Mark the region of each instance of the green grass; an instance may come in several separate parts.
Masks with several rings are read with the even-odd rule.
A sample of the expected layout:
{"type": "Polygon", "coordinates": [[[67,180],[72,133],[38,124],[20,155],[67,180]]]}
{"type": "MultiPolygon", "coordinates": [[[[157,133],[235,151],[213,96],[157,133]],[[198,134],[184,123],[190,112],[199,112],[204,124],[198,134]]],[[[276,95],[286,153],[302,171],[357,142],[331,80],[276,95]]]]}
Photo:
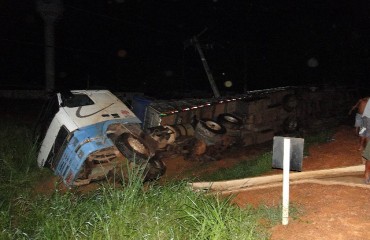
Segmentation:
{"type": "Polygon", "coordinates": [[[2,233],[2,239],[269,239],[266,230],[258,225],[258,218],[267,216],[261,215],[260,210],[252,208],[241,209],[231,204],[229,199],[219,198],[196,193],[187,188],[187,184],[183,182],[164,186],[150,186],[145,192],[135,184],[121,189],[114,189],[104,185],[99,190],[87,195],[78,195],[70,193],[65,194],[55,191],[51,197],[41,196],[35,199],[17,198],[12,209],[12,213],[17,213],[17,221],[11,226],[6,226],[2,233]]]}
{"type": "Polygon", "coordinates": [[[37,145],[32,137],[30,127],[26,125],[5,120],[1,122],[0,133],[0,193],[1,191],[0,200],[0,206],[8,204],[8,200],[17,196],[17,194],[31,191],[30,184],[37,179],[44,173],[38,170],[36,161],[37,155],[37,145]]]}
{"type": "Polygon", "coordinates": [[[202,177],[198,180],[205,181],[216,181],[236,179],[250,177],[254,177],[262,174],[267,172],[271,170],[272,162],[272,152],[267,152],[253,159],[247,161],[243,161],[237,164],[230,168],[224,168],[220,169],[213,173],[202,177]]]}
{"type": "MultiPolygon", "coordinates": [[[[281,223],[282,219],[282,206],[281,202],[277,207],[270,207],[265,204],[262,201],[259,206],[256,209],[256,213],[259,219],[264,219],[267,227],[273,226],[278,224],[281,223]]],[[[299,218],[299,217],[304,211],[303,207],[295,204],[296,203],[290,203],[289,206],[289,217],[294,220],[299,218]]]]}
{"type": "MultiPolygon", "coordinates": [[[[85,194],[77,194],[74,190],[64,193],[54,189],[51,195],[35,194],[31,188],[53,173],[47,169],[41,170],[36,165],[37,146],[31,136],[28,126],[11,122],[7,122],[0,126],[1,141],[0,146],[0,177],[0,227],[0,239],[269,239],[266,227],[270,227],[280,219],[279,207],[273,208],[262,206],[258,208],[248,207],[242,209],[231,203],[232,198],[223,198],[215,196],[207,196],[189,189],[187,182],[170,182],[163,186],[149,184],[147,188],[143,188],[139,169],[131,173],[127,181],[123,182],[121,186],[113,186],[106,183],[101,185],[98,190],[85,194]],[[259,224],[261,219],[265,219],[269,222],[268,226],[259,224]]],[[[249,165],[249,170],[257,174],[257,170],[250,170],[254,168],[262,170],[266,167],[261,162],[254,167],[249,165]]],[[[267,153],[262,159],[271,159],[271,153],[267,153]]]]}
{"type": "MultiPolygon", "coordinates": [[[[267,152],[248,161],[243,161],[231,167],[227,168],[222,168],[212,173],[205,176],[200,177],[197,181],[219,181],[235,179],[245,178],[258,176],[262,174],[272,170],[272,152],[267,152]]],[[[336,130],[328,128],[324,130],[314,133],[308,135],[304,137],[304,154],[306,157],[309,153],[309,149],[312,145],[325,143],[331,141],[333,136],[336,130]]]]}

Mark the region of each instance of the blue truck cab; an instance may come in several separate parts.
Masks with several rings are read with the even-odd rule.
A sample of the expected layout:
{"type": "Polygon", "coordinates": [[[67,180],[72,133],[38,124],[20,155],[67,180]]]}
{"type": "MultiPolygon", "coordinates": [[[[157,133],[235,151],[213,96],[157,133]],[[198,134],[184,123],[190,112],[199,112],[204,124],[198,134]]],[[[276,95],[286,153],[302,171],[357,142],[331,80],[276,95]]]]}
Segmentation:
{"type": "Polygon", "coordinates": [[[67,186],[82,185],[98,180],[105,179],[111,175],[121,171],[122,167],[131,166],[143,166],[145,170],[145,181],[157,178],[164,174],[166,168],[163,162],[155,157],[157,142],[142,131],[140,124],[141,122],[126,105],[108,90],[75,90],[62,93],[58,93],[52,97],[44,110],[45,113],[49,113],[47,128],[44,129],[44,135],[37,159],[39,167],[49,167],[59,176],[67,186]]]}

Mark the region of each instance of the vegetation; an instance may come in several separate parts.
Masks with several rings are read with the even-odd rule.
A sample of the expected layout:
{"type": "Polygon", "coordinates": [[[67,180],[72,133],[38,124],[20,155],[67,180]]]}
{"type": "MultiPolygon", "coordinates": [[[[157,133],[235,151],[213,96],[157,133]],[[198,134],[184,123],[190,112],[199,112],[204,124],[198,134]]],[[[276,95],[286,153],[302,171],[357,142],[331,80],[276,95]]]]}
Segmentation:
{"type": "Polygon", "coordinates": [[[230,199],[224,199],[206,196],[189,190],[183,182],[163,187],[153,186],[144,192],[136,183],[121,190],[108,187],[102,187],[97,191],[88,195],[80,195],[69,193],[54,192],[53,197],[40,196],[32,201],[22,198],[17,198],[15,204],[12,208],[12,213],[16,213],[17,220],[12,226],[8,225],[2,233],[2,239],[26,239],[30,238],[41,239],[268,239],[268,235],[258,224],[258,219],[265,218],[271,218],[273,223],[280,215],[277,209],[268,211],[264,208],[258,209],[251,208],[241,209],[230,204],[230,199]]]}
{"type": "MultiPolygon", "coordinates": [[[[217,181],[246,178],[258,176],[271,170],[272,160],[272,152],[267,152],[253,159],[247,161],[243,161],[229,168],[222,168],[211,174],[203,176],[198,180],[203,181],[217,181]]],[[[306,157],[309,153],[308,150],[312,145],[317,144],[324,143],[332,140],[332,137],[334,133],[334,128],[327,128],[327,129],[308,135],[304,137],[304,154],[306,157]]]]}
{"type": "Polygon", "coordinates": [[[271,170],[272,158],[272,152],[267,152],[251,160],[241,162],[237,164],[230,168],[223,168],[213,173],[206,176],[202,176],[200,180],[207,181],[216,181],[236,179],[258,176],[271,170]]]}
{"type": "MultiPolygon", "coordinates": [[[[223,197],[209,196],[191,191],[185,181],[168,183],[162,187],[151,183],[144,190],[140,176],[143,172],[139,169],[135,172],[131,172],[128,181],[122,183],[121,187],[104,184],[98,190],[85,194],[78,194],[72,191],[62,192],[55,188],[51,195],[35,194],[32,190],[41,180],[51,176],[51,171],[39,169],[36,165],[37,145],[31,135],[30,129],[27,125],[3,120],[0,130],[0,224],[2,228],[0,232],[0,239],[268,239],[267,228],[281,221],[281,206],[273,208],[262,205],[256,208],[250,206],[242,209],[232,204],[233,197],[223,197]]],[[[222,180],[257,176],[271,169],[272,152],[268,152],[252,160],[243,162],[230,169],[223,169],[202,179],[204,180],[222,180]]],[[[305,150],[312,144],[327,142],[331,140],[334,130],[326,130],[310,136],[305,137],[305,150]]],[[[291,205],[291,213],[294,218],[299,212],[295,206],[291,205]]]]}
{"type": "Polygon", "coordinates": [[[30,129],[27,125],[13,122],[9,120],[6,120],[1,122],[0,133],[0,193],[1,191],[0,200],[0,206],[8,205],[8,200],[14,198],[19,193],[29,192],[30,184],[42,175],[44,172],[37,171],[38,169],[36,161],[37,151],[37,145],[33,139],[30,129]]]}
{"type": "Polygon", "coordinates": [[[323,130],[316,132],[316,133],[305,136],[304,151],[304,155],[309,155],[309,154],[308,150],[310,146],[327,142],[332,141],[334,133],[335,133],[334,128],[327,128],[323,130]]]}
{"type": "Polygon", "coordinates": [[[266,229],[281,220],[279,208],[268,208],[262,205],[258,208],[248,207],[241,209],[232,203],[232,197],[225,197],[209,196],[191,191],[186,182],[169,183],[163,186],[150,184],[144,189],[141,181],[140,172],[132,172],[127,181],[122,183],[122,188],[107,184],[101,185],[99,189],[86,194],[79,194],[73,191],[62,192],[55,188],[51,195],[38,194],[31,190],[43,183],[39,181],[51,176],[51,171],[40,170],[36,165],[37,146],[32,139],[29,127],[8,121],[0,126],[1,141],[0,146],[0,193],[0,239],[269,239],[266,229]],[[261,218],[265,224],[261,225],[261,218]]]}

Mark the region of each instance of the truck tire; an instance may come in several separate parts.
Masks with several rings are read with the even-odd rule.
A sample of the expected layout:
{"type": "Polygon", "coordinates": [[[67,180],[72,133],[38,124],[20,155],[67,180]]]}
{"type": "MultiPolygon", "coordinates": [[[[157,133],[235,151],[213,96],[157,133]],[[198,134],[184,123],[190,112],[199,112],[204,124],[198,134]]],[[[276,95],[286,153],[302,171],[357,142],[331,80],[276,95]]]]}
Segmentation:
{"type": "Polygon", "coordinates": [[[225,114],[220,114],[217,119],[217,122],[221,123],[224,126],[228,129],[238,129],[242,126],[243,122],[241,119],[233,114],[227,113],[223,113],[225,114]]]}
{"type": "Polygon", "coordinates": [[[153,158],[148,161],[145,171],[146,173],[144,180],[145,181],[151,181],[156,180],[163,175],[166,171],[166,166],[162,160],[155,158],[153,158]]]}
{"type": "Polygon", "coordinates": [[[148,160],[151,156],[150,149],[145,142],[145,141],[129,133],[123,133],[116,139],[115,144],[119,151],[127,158],[131,161],[142,162],[144,162],[148,160]]]}
{"type": "Polygon", "coordinates": [[[187,137],[194,136],[194,129],[192,125],[190,124],[179,124],[175,125],[171,125],[177,130],[178,135],[181,136],[187,137]]]}
{"type": "Polygon", "coordinates": [[[201,119],[198,124],[197,126],[202,129],[205,129],[212,133],[217,134],[222,134],[226,133],[226,128],[221,124],[220,124],[217,122],[210,119],[201,119]]]}
{"type": "Polygon", "coordinates": [[[163,127],[167,129],[167,132],[170,136],[168,140],[167,139],[167,144],[173,144],[178,136],[177,137],[177,133],[173,126],[167,125],[166,125],[163,127]]]}
{"type": "Polygon", "coordinates": [[[226,133],[226,128],[222,125],[210,119],[203,119],[198,122],[198,123],[195,130],[195,137],[200,140],[204,140],[206,142],[207,146],[215,144],[221,141],[222,140],[222,136],[226,133]]]}

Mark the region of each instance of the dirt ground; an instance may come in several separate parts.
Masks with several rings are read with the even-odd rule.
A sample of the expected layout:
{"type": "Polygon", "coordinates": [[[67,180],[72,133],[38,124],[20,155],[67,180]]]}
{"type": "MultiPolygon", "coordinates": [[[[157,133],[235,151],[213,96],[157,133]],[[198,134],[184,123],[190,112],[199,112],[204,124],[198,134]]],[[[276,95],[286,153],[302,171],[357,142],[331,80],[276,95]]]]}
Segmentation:
{"type": "MultiPolygon", "coordinates": [[[[342,177],[336,185],[310,183],[292,184],[290,188],[290,204],[299,212],[298,217],[289,219],[289,224],[284,226],[279,224],[271,229],[271,239],[275,240],[302,239],[331,239],[370,239],[370,235],[366,230],[370,228],[370,208],[366,205],[370,204],[370,186],[363,183],[363,174],[356,174],[342,177]]],[[[309,155],[303,159],[303,172],[307,171],[359,165],[362,164],[361,153],[358,149],[358,139],[351,126],[340,126],[330,142],[312,146],[309,150],[309,155]]],[[[253,156],[269,148],[272,144],[246,149],[241,152],[231,154],[219,161],[206,164],[190,162],[178,158],[166,159],[168,170],[164,178],[196,177],[219,168],[229,166],[253,156]]],[[[264,189],[244,190],[236,194],[235,203],[242,207],[251,204],[255,206],[262,204],[273,206],[281,205],[281,197],[282,187],[278,186],[264,189]]],[[[273,170],[267,174],[282,174],[282,170],[273,170]]]]}
{"type": "MultiPolygon", "coordinates": [[[[366,230],[370,228],[370,207],[366,206],[370,203],[370,186],[363,183],[363,173],[348,176],[344,176],[339,180],[344,183],[335,185],[310,183],[292,184],[290,188],[290,204],[299,211],[298,218],[289,218],[289,224],[284,226],[280,224],[275,226],[270,229],[272,240],[307,239],[346,239],[357,240],[370,239],[370,235],[366,230]]],[[[358,139],[352,126],[340,126],[330,142],[312,146],[309,150],[309,155],[303,159],[303,172],[308,171],[358,165],[362,164],[361,153],[358,149],[358,139]]],[[[205,163],[186,161],[181,157],[172,157],[164,160],[167,166],[167,171],[160,181],[169,181],[175,179],[192,179],[196,180],[198,176],[212,172],[220,168],[229,167],[241,161],[245,161],[254,157],[258,154],[272,149],[272,142],[228,153],[226,157],[218,161],[205,163]]],[[[244,190],[237,193],[234,202],[241,207],[251,204],[255,206],[262,204],[270,206],[277,206],[281,204],[281,196],[282,188],[279,186],[261,189],[244,190]]],[[[273,170],[266,175],[277,174],[282,174],[282,170],[273,170]]],[[[50,181],[50,186],[44,183],[42,189],[50,189],[54,187],[50,181]]]]}
{"type": "MultiPolygon", "coordinates": [[[[272,236],[271,239],[343,239],[370,239],[370,234],[366,231],[370,226],[370,208],[368,207],[370,194],[370,189],[367,185],[363,184],[363,174],[344,177],[342,180],[344,184],[353,183],[357,183],[360,185],[355,187],[340,185],[304,184],[292,185],[290,189],[290,202],[303,210],[297,219],[290,219],[289,224],[285,226],[281,225],[276,226],[271,229],[272,236]]],[[[311,147],[308,157],[303,160],[303,170],[327,169],[331,168],[358,165],[362,163],[361,157],[361,153],[358,149],[358,140],[352,127],[344,127],[339,128],[332,141],[328,143],[311,147]]],[[[281,187],[249,191],[239,193],[235,201],[241,206],[249,203],[256,204],[263,203],[269,205],[278,205],[281,201],[281,187]]]]}

